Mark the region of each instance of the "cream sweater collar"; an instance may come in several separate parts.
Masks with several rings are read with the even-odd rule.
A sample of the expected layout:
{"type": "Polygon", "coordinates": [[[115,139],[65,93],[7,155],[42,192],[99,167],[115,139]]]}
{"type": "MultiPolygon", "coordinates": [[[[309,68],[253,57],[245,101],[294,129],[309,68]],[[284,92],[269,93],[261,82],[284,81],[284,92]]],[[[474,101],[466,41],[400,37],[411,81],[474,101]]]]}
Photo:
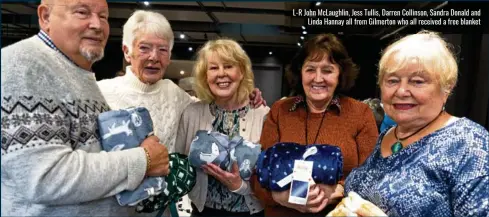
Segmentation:
{"type": "Polygon", "coordinates": [[[163,79],[153,84],[148,84],[141,82],[137,76],[132,72],[131,67],[132,66],[127,66],[126,68],[126,72],[123,78],[127,83],[129,86],[133,88],[142,92],[148,93],[156,91],[161,87],[163,79]]]}

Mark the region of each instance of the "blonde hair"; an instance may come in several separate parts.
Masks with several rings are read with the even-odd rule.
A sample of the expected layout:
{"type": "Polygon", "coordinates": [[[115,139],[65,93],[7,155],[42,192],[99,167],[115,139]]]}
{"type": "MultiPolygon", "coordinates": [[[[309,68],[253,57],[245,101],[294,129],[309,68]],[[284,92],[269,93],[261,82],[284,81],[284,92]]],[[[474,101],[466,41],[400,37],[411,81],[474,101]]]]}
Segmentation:
{"type": "Polygon", "coordinates": [[[126,22],[123,27],[123,37],[122,42],[128,49],[130,55],[132,53],[132,49],[133,43],[140,34],[147,34],[145,33],[153,34],[168,41],[169,45],[169,50],[170,54],[173,47],[174,41],[174,35],[170,25],[167,19],[161,14],[156,12],[140,10],[137,10],[132,14],[126,22]]]}
{"type": "Polygon", "coordinates": [[[387,47],[382,56],[379,65],[378,84],[380,85],[385,75],[401,70],[410,65],[413,60],[428,73],[436,79],[443,91],[451,93],[457,82],[458,70],[458,66],[454,54],[452,53],[448,43],[437,33],[430,31],[423,30],[421,32],[404,37],[387,47]]]}
{"type": "Polygon", "coordinates": [[[229,39],[218,39],[216,40],[208,41],[198,52],[196,63],[194,67],[195,84],[194,89],[198,98],[202,101],[208,103],[213,102],[215,98],[210,89],[207,80],[207,76],[208,66],[207,57],[213,54],[217,55],[222,61],[239,67],[240,70],[243,75],[243,78],[240,83],[236,94],[240,103],[248,99],[250,94],[254,88],[254,75],[252,71],[250,58],[242,48],[236,41],[229,39]]]}

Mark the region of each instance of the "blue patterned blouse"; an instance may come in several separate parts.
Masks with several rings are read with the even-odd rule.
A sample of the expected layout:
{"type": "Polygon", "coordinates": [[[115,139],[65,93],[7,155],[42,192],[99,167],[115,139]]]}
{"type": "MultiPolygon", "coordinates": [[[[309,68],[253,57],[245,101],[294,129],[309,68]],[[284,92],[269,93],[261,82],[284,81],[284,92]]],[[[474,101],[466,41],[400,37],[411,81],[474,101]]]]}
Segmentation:
{"type": "Polygon", "coordinates": [[[489,133],[481,126],[465,118],[461,118],[426,136],[397,153],[385,158],[381,157],[380,144],[387,131],[382,133],[373,152],[362,166],[353,170],[347,178],[345,188],[346,192],[354,191],[380,208],[389,216],[411,216],[415,217],[428,216],[489,216],[489,133]]]}

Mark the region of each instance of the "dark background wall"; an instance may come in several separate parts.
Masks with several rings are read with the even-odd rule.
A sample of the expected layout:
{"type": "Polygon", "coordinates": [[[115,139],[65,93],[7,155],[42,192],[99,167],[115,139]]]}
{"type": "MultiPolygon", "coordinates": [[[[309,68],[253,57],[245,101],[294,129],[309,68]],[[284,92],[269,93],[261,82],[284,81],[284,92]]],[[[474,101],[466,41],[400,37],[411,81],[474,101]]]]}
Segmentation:
{"type": "Polygon", "coordinates": [[[115,77],[118,71],[122,70],[123,66],[123,60],[124,58],[122,50],[122,41],[109,40],[106,46],[105,51],[105,55],[103,59],[99,61],[94,64],[93,69],[96,74],[97,80],[101,80],[115,77]]]}

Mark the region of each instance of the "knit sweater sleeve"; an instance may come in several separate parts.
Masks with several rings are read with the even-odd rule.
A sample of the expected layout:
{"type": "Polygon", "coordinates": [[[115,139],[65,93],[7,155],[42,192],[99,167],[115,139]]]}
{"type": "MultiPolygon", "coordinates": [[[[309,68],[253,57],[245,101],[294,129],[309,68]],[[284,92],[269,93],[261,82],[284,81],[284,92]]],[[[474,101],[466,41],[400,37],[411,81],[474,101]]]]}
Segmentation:
{"type": "Polygon", "coordinates": [[[188,155],[189,148],[187,144],[188,138],[188,134],[189,116],[191,116],[189,113],[189,108],[186,108],[182,113],[179,123],[178,127],[177,134],[175,141],[175,152],[183,154],[188,155]]]}
{"type": "Polygon", "coordinates": [[[358,161],[360,165],[365,161],[375,148],[376,141],[378,137],[378,132],[376,124],[375,118],[371,109],[366,105],[362,105],[361,111],[362,110],[361,114],[362,119],[360,129],[358,134],[356,137],[356,142],[358,146],[358,161]]]}
{"type": "Polygon", "coordinates": [[[199,102],[194,102],[186,107],[183,111],[179,122],[176,139],[175,140],[175,151],[183,154],[188,155],[191,143],[195,135],[195,134],[204,118],[203,109],[203,103],[199,102]]]}
{"type": "Polygon", "coordinates": [[[179,87],[177,85],[173,83],[173,85],[175,85],[175,93],[178,97],[180,104],[179,109],[180,107],[182,111],[186,108],[191,104],[195,102],[199,102],[199,100],[195,98],[192,98],[189,94],[184,91],[179,87]]]}
{"type": "MultiPolygon", "coordinates": [[[[280,141],[279,124],[278,120],[279,118],[279,112],[282,106],[282,101],[275,102],[267,115],[263,125],[260,141],[260,143],[262,146],[262,150],[265,150],[271,147],[275,144],[280,141]]],[[[279,206],[279,204],[273,200],[272,196],[270,191],[268,191],[260,186],[258,180],[256,180],[257,176],[255,175],[252,183],[255,195],[265,206],[279,206]]]]}
{"type": "Polygon", "coordinates": [[[53,68],[44,62],[56,62],[50,59],[44,61],[40,55],[28,54],[23,56],[13,51],[6,51],[2,48],[1,87],[2,144],[1,155],[2,186],[7,183],[26,203],[52,205],[75,204],[100,199],[114,195],[124,190],[133,190],[138,186],[144,177],[146,162],[144,150],[139,148],[117,152],[100,152],[100,146],[95,134],[96,118],[100,110],[96,108],[104,99],[98,93],[94,79],[89,85],[87,80],[68,67],[53,68]],[[84,99],[69,101],[65,97],[77,98],[77,94],[83,94],[92,91],[96,95],[84,99]],[[60,70],[67,70],[74,75],[62,76],[65,72],[60,70]],[[73,83],[65,82],[68,77],[73,77],[73,83]],[[81,132],[76,139],[73,132],[81,132]],[[70,106],[78,109],[72,110],[70,106]]]}

